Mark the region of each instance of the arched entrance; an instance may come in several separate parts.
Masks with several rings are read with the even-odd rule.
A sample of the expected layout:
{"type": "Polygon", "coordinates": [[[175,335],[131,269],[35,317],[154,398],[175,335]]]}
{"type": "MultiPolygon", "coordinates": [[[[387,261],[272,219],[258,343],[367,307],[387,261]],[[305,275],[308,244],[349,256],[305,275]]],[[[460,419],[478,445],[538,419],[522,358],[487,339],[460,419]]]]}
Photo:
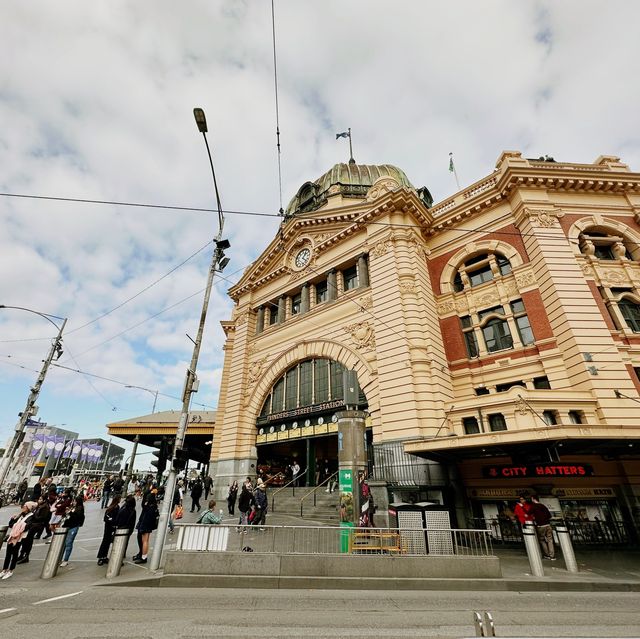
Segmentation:
{"type": "MultiPolygon", "coordinates": [[[[296,460],[302,470],[307,472],[301,484],[315,486],[325,479],[327,468],[330,475],[338,469],[338,434],[337,412],[344,409],[343,372],[345,368],[339,361],[319,357],[300,361],[289,368],[276,380],[268,393],[256,422],[256,446],[258,457],[258,470],[271,478],[270,485],[282,485],[291,479],[291,466],[296,460]]],[[[358,409],[367,410],[368,404],[364,392],[360,391],[358,409]]]]}

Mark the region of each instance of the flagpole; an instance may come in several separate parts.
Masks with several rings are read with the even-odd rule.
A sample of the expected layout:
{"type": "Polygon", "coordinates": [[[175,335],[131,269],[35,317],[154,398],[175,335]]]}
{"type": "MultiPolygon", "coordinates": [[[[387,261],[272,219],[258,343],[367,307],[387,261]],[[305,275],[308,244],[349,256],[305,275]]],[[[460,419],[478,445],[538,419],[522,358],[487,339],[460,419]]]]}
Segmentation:
{"type": "Polygon", "coordinates": [[[451,151],[449,154],[450,158],[450,162],[449,169],[454,175],[455,181],[456,181],[457,189],[460,190],[460,185],[456,169],[454,163],[453,158],[453,154],[451,151]]]}
{"type": "Polygon", "coordinates": [[[350,158],[349,162],[355,164],[355,161],[353,155],[352,145],[352,141],[351,128],[348,128],[348,133],[350,149],[350,158]]]}

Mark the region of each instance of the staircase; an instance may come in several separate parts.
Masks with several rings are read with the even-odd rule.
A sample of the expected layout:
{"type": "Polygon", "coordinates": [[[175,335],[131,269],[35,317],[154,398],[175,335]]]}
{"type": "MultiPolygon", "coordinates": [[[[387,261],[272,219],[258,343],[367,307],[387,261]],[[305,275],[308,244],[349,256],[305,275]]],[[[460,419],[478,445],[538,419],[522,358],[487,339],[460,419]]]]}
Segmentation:
{"type": "Polygon", "coordinates": [[[339,493],[336,489],[333,493],[326,493],[323,486],[316,491],[316,506],[314,507],[314,498],[310,493],[315,489],[311,488],[296,488],[294,497],[293,488],[287,487],[276,493],[277,489],[271,489],[268,495],[270,511],[274,514],[281,515],[287,515],[300,518],[300,501],[304,496],[309,495],[303,502],[303,518],[312,522],[319,522],[337,526],[339,520],[339,493]],[[272,509],[272,499],[275,504],[272,509]]]}

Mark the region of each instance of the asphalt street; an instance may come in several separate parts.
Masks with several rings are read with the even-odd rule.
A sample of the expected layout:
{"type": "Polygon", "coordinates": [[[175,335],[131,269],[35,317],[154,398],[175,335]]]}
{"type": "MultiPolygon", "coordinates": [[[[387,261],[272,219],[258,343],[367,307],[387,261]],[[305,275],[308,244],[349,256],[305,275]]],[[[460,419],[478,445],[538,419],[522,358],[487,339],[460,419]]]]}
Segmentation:
{"type": "MultiPolygon", "coordinates": [[[[97,503],[88,502],[87,521],[77,538],[69,567],[59,569],[57,578],[47,581],[40,580],[39,575],[48,546],[37,542],[29,564],[19,566],[11,579],[0,581],[0,636],[9,638],[44,637],[52,639],[115,638],[258,637],[268,639],[286,637],[320,638],[385,637],[474,637],[473,611],[489,611],[493,614],[498,636],[529,637],[640,637],[640,593],[614,592],[610,593],[576,592],[563,593],[390,591],[298,590],[154,588],[105,586],[105,567],[97,567],[95,557],[102,533],[101,512],[97,503]]],[[[146,569],[127,561],[122,573],[125,578],[146,573],[146,569]]],[[[2,508],[0,512],[0,521],[6,521],[14,509],[2,508]]],[[[191,522],[198,516],[187,511],[184,519],[191,522]]],[[[132,539],[129,556],[137,549],[132,539]]]]}

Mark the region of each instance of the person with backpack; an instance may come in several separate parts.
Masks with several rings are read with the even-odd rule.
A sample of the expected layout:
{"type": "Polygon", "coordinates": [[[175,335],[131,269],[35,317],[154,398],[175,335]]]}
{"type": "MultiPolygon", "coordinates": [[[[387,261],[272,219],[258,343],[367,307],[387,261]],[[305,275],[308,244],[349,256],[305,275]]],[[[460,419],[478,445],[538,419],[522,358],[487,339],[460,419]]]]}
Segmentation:
{"type": "Polygon", "coordinates": [[[6,553],[2,571],[0,573],[0,579],[4,580],[11,577],[16,566],[20,550],[23,540],[27,537],[31,519],[33,515],[33,509],[38,505],[34,502],[27,502],[22,505],[20,513],[11,518],[8,524],[11,529],[6,540],[6,553]]]}
{"type": "Polygon", "coordinates": [[[134,495],[128,495],[123,506],[119,510],[116,515],[115,524],[115,529],[128,529],[129,531],[125,548],[125,556],[126,554],[128,545],[131,534],[132,534],[136,524],[136,499],[134,495]]]}
{"type": "Polygon", "coordinates": [[[83,496],[77,496],[74,501],[73,505],[61,526],[68,529],[63,556],[63,560],[60,564],[61,567],[67,566],[73,549],[74,542],[80,527],[82,527],[85,521],[84,500],[83,496]]]}
{"type": "Polygon", "coordinates": [[[238,502],[238,508],[240,512],[239,526],[244,526],[248,525],[248,520],[254,500],[253,495],[249,487],[250,483],[248,480],[243,484],[238,502]]]}
{"type": "Polygon", "coordinates": [[[203,485],[199,478],[193,482],[191,489],[191,495],[192,501],[191,512],[193,513],[196,508],[198,512],[201,510],[200,501],[203,491],[203,485]]]}

